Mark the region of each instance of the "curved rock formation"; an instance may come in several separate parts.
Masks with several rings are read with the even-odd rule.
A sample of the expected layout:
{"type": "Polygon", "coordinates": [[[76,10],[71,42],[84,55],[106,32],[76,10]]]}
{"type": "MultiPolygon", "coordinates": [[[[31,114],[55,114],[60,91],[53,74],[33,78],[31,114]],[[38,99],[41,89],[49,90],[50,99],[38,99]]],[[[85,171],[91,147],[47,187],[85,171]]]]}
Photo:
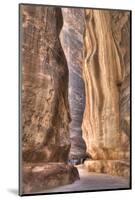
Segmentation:
{"type": "Polygon", "coordinates": [[[60,36],[63,49],[65,53],[68,65],[69,71],[69,98],[70,112],[72,120],[70,124],[70,133],[71,147],[69,157],[69,159],[77,159],[84,158],[86,155],[86,146],[84,141],[82,137],[82,130],[81,128],[83,115],[85,104],[85,93],[84,82],[82,76],[82,72],[83,50],[83,43],[84,21],[84,9],[72,8],[64,8],[62,9],[64,24],[61,32],[61,36],[60,36]]]}
{"type": "Polygon", "coordinates": [[[76,162],[83,160],[88,154],[93,159],[85,161],[85,166],[89,171],[109,173],[113,175],[129,176],[130,146],[130,43],[130,22],[130,13],[125,11],[110,11],[86,9],[63,8],[61,13],[61,8],[55,7],[21,5],[21,46],[22,80],[21,112],[22,154],[21,158],[23,162],[21,176],[23,193],[27,193],[41,192],[48,188],[71,183],[80,178],[76,167],[67,164],[69,158],[76,162]],[[70,110],[68,102],[68,94],[69,96],[70,110]],[[61,47],[60,38],[62,43],[61,47]]]}
{"type": "Polygon", "coordinates": [[[84,46],[84,60],[83,75],[85,83],[86,97],[86,104],[83,121],[83,136],[87,146],[87,150],[95,161],[88,161],[85,163],[90,170],[94,170],[98,169],[100,172],[104,171],[108,168],[111,168],[116,162],[118,166],[114,170],[110,170],[110,173],[120,175],[119,171],[123,168],[120,167],[125,160],[126,162],[124,175],[129,175],[128,167],[129,153],[130,113],[130,82],[129,78],[130,70],[130,33],[129,21],[130,13],[125,11],[114,11],[92,10],[85,10],[85,23],[84,46]],[[101,160],[105,161],[108,160],[109,164],[102,164],[101,160]],[[93,163],[95,163],[95,168],[93,167],[93,163]],[[114,163],[112,165],[113,159],[114,163]]]}

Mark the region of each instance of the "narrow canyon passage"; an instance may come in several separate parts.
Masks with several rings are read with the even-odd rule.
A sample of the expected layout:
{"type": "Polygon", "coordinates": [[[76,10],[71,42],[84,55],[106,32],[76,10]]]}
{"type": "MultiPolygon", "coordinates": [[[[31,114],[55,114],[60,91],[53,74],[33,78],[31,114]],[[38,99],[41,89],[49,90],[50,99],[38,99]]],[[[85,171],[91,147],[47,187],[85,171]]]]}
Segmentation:
{"type": "Polygon", "coordinates": [[[82,130],[81,125],[82,127],[83,116],[85,105],[85,90],[84,81],[82,75],[82,70],[83,64],[82,66],[83,58],[83,44],[84,22],[84,11],[83,9],[71,8],[62,8],[63,20],[63,26],[60,35],[60,39],[62,46],[63,50],[65,54],[68,66],[69,72],[68,94],[69,103],[70,109],[71,123],[70,121],[69,127],[71,146],[69,154],[69,159],[71,163],[75,161],[75,162],[79,163],[86,158],[86,145],[84,140],[82,136],[82,130]]]}
{"type": "Polygon", "coordinates": [[[106,189],[125,188],[129,188],[130,168],[130,46],[129,41],[130,33],[129,13],[125,11],[111,11],[87,9],[49,7],[45,6],[38,6],[22,5],[21,10],[22,15],[21,22],[22,38],[21,42],[22,76],[22,125],[21,129],[22,149],[20,157],[22,161],[22,170],[21,175],[22,179],[22,193],[56,192],[106,189]]]}
{"type": "Polygon", "coordinates": [[[69,71],[69,99],[71,120],[69,129],[71,145],[69,159],[75,159],[80,164],[78,160],[81,158],[86,159],[85,166],[88,171],[92,171],[113,174],[111,175],[129,176],[130,157],[129,153],[130,147],[130,68],[130,52],[129,35],[130,30],[129,19],[129,12],[92,10],[88,9],[64,8],[62,10],[64,24],[63,25],[60,36],[60,40],[66,57],[69,71]]]}

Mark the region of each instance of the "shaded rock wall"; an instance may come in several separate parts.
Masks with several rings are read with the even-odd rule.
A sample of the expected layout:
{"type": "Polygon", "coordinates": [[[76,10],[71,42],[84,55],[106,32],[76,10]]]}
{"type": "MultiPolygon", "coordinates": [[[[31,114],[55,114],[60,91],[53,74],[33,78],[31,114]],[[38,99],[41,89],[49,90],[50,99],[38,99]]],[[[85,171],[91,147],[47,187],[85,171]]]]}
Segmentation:
{"type": "MultiPolygon", "coordinates": [[[[95,160],[95,167],[97,164],[98,160],[104,160],[119,160],[118,163],[124,160],[124,161],[128,162],[129,158],[129,150],[130,116],[130,51],[130,26],[130,12],[121,11],[114,11],[92,10],[85,10],[85,23],[84,46],[84,60],[83,75],[85,83],[86,97],[86,104],[83,121],[83,136],[87,145],[87,150],[91,155],[93,160],[95,160]]],[[[87,161],[87,167],[89,162],[89,170],[91,170],[91,161],[87,161]]],[[[128,167],[125,170],[125,174],[129,175],[128,167]]],[[[105,171],[102,164],[100,172],[105,171]]],[[[108,163],[111,169],[112,164],[108,163]]],[[[114,174],[115,174],[118,168],[118,166],[114,174]]]]}
{"type": "Polygon", "coordinates": [[[84,21],[84,9],[68,8],[63,8],[62,11],[64,24],[60,36],[63,49],[65,53],[68,64],[69,72],[69,96],[70,112],[72,120],[70,123],[70,134],[71,146],[69,158],[76,158],[85,157],[86,150],[86,146],[84,140],[83,142],[82,134],[82,130],[81,128],[83,115],[85,104],[85,93],[84,82],[82,78],[82,72],[83,50],[83,43],[84,21]]]}
{"type": "Polygon", "coordinates": [[[22,122],[22,130],[23,160],[29,162],[56,161],[67,161],[70,147],[69,128],[70,114],[69,116],[68,93],[68,69],[65,57],[60,43],[59,36],[63,23],[62,13],[60,8],[47,7],[43,6],[21,6],[22,18],[22,39],[21,43],[22,51],[22,122]]]}

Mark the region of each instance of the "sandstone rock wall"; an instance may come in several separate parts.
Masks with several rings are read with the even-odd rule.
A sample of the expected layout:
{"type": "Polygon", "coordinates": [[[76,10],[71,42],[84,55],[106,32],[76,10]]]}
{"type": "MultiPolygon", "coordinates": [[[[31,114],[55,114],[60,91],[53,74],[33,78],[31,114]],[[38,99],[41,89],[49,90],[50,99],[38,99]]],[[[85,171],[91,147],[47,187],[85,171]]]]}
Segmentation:
{"type": "Polygon", "coordinates": [[[71,183],[80,178],[77,169],[71,165],[67,165],[68,157],[70,146],[69,125],[70,119],[68,99],[68,69],[66,59],[62,49],[59,37],[63,22],[61,8],[27,5],[21,5],[20,10],[21,21],[20,25],[21,33],[21,63],[22,77],[21,82],[22,86],[21,95],[21,133],[22,139],[21,144],[22,156],[20,183],[21,187],[20,190],[20,194],[44,192],[48,188],[57,187],[57,186],[71,183]]]}
{"type": "MultiPolygon", "coordinates": [[[[100,172],[105,171],[105,166],[107,169],[107,165],[102,165],[101,160],[118,160],[117,166],[123,161],[128,162],[129,158],[130,120],[130,49],[130,13],[125,11],[114,11],[92,10],[85,10],[85,22],[84,45],[84,60],[83,75],[85,83],[86,97],[86,104],[83,121],[83,136],[87,146],[87,150],[95,161],[96,165],[100,164],[100,172]],[[99,162],[95,160],[100,160],[99,162]]],[[[130,175],[126,164],[125,171],[125,175],[130,175]]],[[[116,171],[120,170],[119,165],[113,174],[118,174],[116,171]]],[[[91,165],[89,160],[89,170],[91,170],[91,165]]],[[[112,167],[112,162],[110,162],[108,166],[112,167]]]]}
{"type": "Polygon", "coordinates": [[[85,157],[86,151],[86,146],[84,140],[83,142],[82,134],[82,130],[81,128],[83,115],[85,104],[85,93],[84,82],[82,77],[83,49],[83,44],[84,22],[84,9],[70,8],[63,8],[62,10],[63,16],[63,20],[64,22],[60,37],[61,39],[62,46],[65,53],[68,65],[69,71],[69,96],[70,112],[72,121],[70,123],[70,134],[71,146],[69,158],[72,159],[77,159],[85,157]]]}
{"type": "Polygon", "coordinates": [[[22,128],[22,152],[24,164],[23,172],[25,178],[24,191],[29,192],[35,191],[35,185],[31,184],[38,178],[38,183],[42,182],[40,190],[53,186],[70,183],[79,178],[77,170],[70,165],[63,164],[63,162],[67,162],[68,158],[79,158],[85,156],[86,150],[91,156],[93,160],[85,161],[85,165],[89,171],[110,173],[114,175],[129,176],[130,122],[130,48],[129,39],[130,35],[129,12],[95,10],[71,9],[63,9],[50,7],[42,6],[26,6],[21,6],[21,42],[22,94],[21,98],[22,108],[21,124],[22,128]],[[51,178],[45,183],[43,177],[48,177],[47,170],[51,178]],[[52,180],[57,179],[56,184],[52,185],[52,180]],[[54,171],[58,171],[58,179],[55,175],[54,171]],[[68,94],[69,96],[70,110],[68,103],[68,94]],[[62,46],[61,45],[59,37],[61,38],[62,46]],[[28,180],[31,175],[31,182],[28,180]],[[68,93],[68,83],[69,85],[69,95],[68,93]],[[68,67],[69,69],[69,79],[68,76],[68,67]],[[50,169],[53,164],[53,170],[50,169]],[[64,177],[67,177],[63,183],[64,177]],[[81,129],[82,119],[83,124],[81,129]]]}
{"type": "Polygon", "coordinates": [[[22,39],[21,43],[22,53],[22,121],[22,130],[23,160],[28,162],[57,161],[67,161],[70,147],[69,128],[70,117],[69,113],[68,96],[68,69],[66,60],[60,43],[59,36],[63,23],[63,19],[61,9],[57,8],[41,6],[21,6],[22,18],[22,39]]]}

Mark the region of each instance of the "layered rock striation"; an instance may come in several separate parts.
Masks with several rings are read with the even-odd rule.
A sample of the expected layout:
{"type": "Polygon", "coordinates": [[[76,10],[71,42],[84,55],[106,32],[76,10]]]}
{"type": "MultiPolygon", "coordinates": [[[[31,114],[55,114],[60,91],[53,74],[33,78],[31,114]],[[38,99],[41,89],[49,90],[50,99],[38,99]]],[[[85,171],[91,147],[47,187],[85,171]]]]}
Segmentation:
{"type": "Polygon", "coordinates": [[[23,76],[22,81],[22,112],[23,128],[22,132],[23,134],[22,139],[23,143],[23,160],[26,161],[36,162],[49,161],[67,161],[69,149],[70,149],[69,126],[70,119],[68,101],[68,69],[66,60],[60,43],[59,36],[63,23],[62,13],[60,8],[52,8],[36,6],[22,6],[22,29],[23,33],[22,38],[22,72],[23,76]]]}
{"type": "Polygon", "coordinates": [[[61,41],[63,49],[65,53],[68,65],[69,71],[69,100],[71,119],[70,126],[69,131],[70,129],[70,134],[71,146],[70,150],[69,159],[76,159],[85,158],[86,154],[86,146],[84,141],[82,137],[82,131],[81,127],[82,123],[83,115],[85,104],[85,93],[84,82],[82,77],[83,49],[83,43],[84,21],[84,9],[70,8],[63,8],[62,11],[64,23],[63,26],[60,36],[61,41]]]}
{"type": "Polygon", "coordinates": [[[86,167],[90,170],[102,172],[108,169],[109,173],[127,176],[129,175],[129,155],[130,143],[129,145],[130,137],[130,37],[130,13],[125,11],[115,11],[93,10],[87,10],[85,12],[85,22],[84,45],[84,60],[83,75],[85,83],[86,100],[86,104],[83,121],[83,136],[87,146],[87,150],[92,157],[93,161],[86,161],[86,167]]]}
{"type": "Polygon", "coordinates": [[[87,160],[84,164],[88,171],[100,172],[123,176],[129,176],[130,150],[130,43],[130,13],[125,11],[110,11],[86,9],[65,8],[61,9],[57,7],[35,6],[21,5],[21,43],[22,81],[21,111],[22,143],[22,183],[23,181],[22,189],[23,193],[33,193],[42,192],[46,189],[74,182],[76,180],[80,178],[76,167],[67,164],[69,159],[79,159],[86,158],[86,152],[90,155],[91,159],[87,160]]]}
{"type": "Polygon", "coordinates": [[[70,118],[68,100],[68,69],[66,59],[60,43],[59,36],[63,23],[62,13],[60,8],[40,6],[21,5],[21,45],[22,79],[22,94],[21,98],[22,108],[22,149],[23,171],[23,186],[24,184],[23,192],[29,190],[29,185],[33,184],[30,188],[30,192],[34,192],[36,178],[37,178],[39,184],[41,180],[42,190],[47,188],[47,184],[50,185],[49,178],[51,172],[53,173],[53,178],[56,178],[53,171],[49,172],[49,175],[45,172],[46,166],[51,167],[47,162],[56,162],[53,168],[54,170],[59,172],[59,180],[56,185],[60,184],[63,179],[62,184],[70,183],[78,179],[78,175],[74,176],[74,172],[78,170],[65,164],[60,166],[59,162],[67,162],[70,147],[69,126],[70,118]],[[39,174],[34,171],[33,175],[32,169],[27,171],[27,164],[31,166],[35,163],[38,167],[38,163],[42,163],[42,169],[39,174]],[[64,175],[60,170],[65,168],[64,175]],[[69,175],[73,178],[63,178],[69,175]],[[47,179],[44,182],[42,176],[47,179]],[[28,181],[32,179],[32,183],[28,181]],[[31,179],[27,178],[24,177],[31,177],[31,179]]]}

